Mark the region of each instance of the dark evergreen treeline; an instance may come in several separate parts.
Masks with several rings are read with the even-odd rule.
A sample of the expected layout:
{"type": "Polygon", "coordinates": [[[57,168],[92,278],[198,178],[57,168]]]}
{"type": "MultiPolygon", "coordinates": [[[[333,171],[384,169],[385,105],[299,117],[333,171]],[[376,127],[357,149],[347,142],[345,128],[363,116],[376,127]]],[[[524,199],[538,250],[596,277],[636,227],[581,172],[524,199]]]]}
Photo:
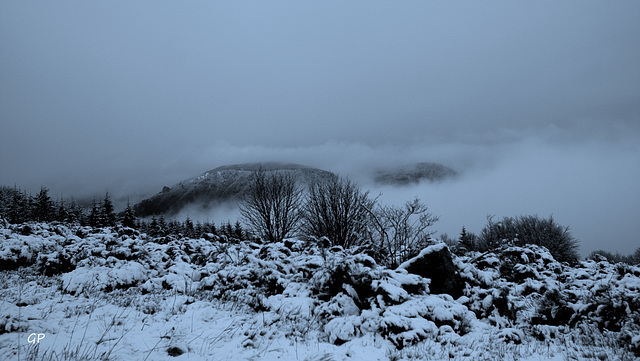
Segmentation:
{"type": "Polygon", "coordinates": [[[242,240],[253,239],[254,235],[242,227],[242,225],[237,220],[233,226],[229,221],[216,226],[214,222],[194,222],[188,217],[182,222],[174,219],[170,220],[166,220],[163,216],[157,217],[153,216],[150,220],[138,220],[134,228],[153,237],[158,237],[172,235],[182,236],[190,238],[207,238],[211,236],[223,236],[234,239],[242,240]]]}
{"type": "Polygon", "coordinates": [[[0,217],[11,223],[15,224],[33,221],[38,222],[58,222],[96,227],[115,226],[118,221],[123,221],[115,213],[113,204],[107,191],[102,202],[94,201],[90,210],[83,209],[73,198],[69,201],[62,199],[53,200],[49,194],[49,190],[42,186],[38,194],[34,196],[16,187],[1,186],[0,191],[0,217]]]}
{"type": "Polygon", "coordinates": [[[254,238],[252,234],[244,229],[238,221],[233,226],[230,221],[220,224],[217,228],[214,222],[194,222],[189,218],[182,222],[174,219],[166,221],[163,216],[154,217],[149,220],[138,219],[129,203],[123,212],[116,213],[108,191],[100,202],[94,200],[88,210],[82,207],[72,198],[70,202],[64,199],[53,200],[49,194],[49,190],[44,186],[35,197],[16,187],[0,186],[0,218],[14,224],[29,222],[58,222],[82,226],[99,227],[108,227],[119,226],[133,228],[154,237],[173,235],[194,238],[204,237],[209,235],[220,236],[242,240],[254,238]]]}

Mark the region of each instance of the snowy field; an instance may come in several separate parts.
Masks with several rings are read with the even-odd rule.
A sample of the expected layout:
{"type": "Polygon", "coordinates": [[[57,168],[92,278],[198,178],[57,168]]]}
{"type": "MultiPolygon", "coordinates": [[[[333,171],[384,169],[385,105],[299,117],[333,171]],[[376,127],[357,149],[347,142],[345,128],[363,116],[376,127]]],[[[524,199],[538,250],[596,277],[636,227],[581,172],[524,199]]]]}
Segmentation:
{"type": "Polygon", "coordinates": [[[640,358],[640,268],[598,260],[585,261],[574,267],[556,262],[546,250],[535,246],[502,248],[492,253],[453,258],[466,287],[462,298],[429,293],[430,281],[401,269],[393,270],[379,266],[367,255],[350,253],[339,248],[325,249],[297,240],[269,245],[237,242],[211,235],[205,239],[152,238],[131,229],[90,229],[47,224],[3,225],[0,230],[0,359],[7,360],[364,360],[634,360],[640,358]]]}

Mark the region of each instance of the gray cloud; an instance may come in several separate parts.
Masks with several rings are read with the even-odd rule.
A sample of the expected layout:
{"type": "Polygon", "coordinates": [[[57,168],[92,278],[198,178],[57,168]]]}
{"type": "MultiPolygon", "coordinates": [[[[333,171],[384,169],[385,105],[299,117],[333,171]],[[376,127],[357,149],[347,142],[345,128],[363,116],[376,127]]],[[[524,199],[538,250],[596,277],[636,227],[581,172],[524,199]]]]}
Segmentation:
{"type": "MultiPolygon", "coordinates": [[[[471,197],[473,189],[482,189],[487,198],[476,195],[473,203],[491,208],[486,212],[551,213],[575,223],[594,220],[597,205],[620,201],[625,207],[608,206],[608,220],[620,228],[621,248],[630,247],[634,221],[626,222],[640,200],[629,184],[636,182],[640,120],[640,4],[634,1],[607,2],[587,1],[514,3],[509,1],[440,3],[426,2],[328,2],[224,3],[199,1],[182,4],[145,1],[96,3],[74,1],[38,2],[1,2],[0,8],[0,184],[17,184],[36,192],[42,184],[63,195],[101,195],[106,189],[123,197],[139,197],[222,164],[260,160],[296,161],[354,175],[374,165],[436,160],[470,174],[449,191],[471,197]],[[518,193],[526,179],[537,180],[538,187],[558,201],[544,207],[531,200],[519,209],[508,198],[492,192],[518,193]],[[595,192],[590,208],[577,201],[595,192]],[[525,164],[539,167],[532,176],[525,164]],[[587,170],[602,169],[595,178],[587,170]]],[[[458,224],[487,215],[477,207],[478,212],[459,217],[458,224]]]]}

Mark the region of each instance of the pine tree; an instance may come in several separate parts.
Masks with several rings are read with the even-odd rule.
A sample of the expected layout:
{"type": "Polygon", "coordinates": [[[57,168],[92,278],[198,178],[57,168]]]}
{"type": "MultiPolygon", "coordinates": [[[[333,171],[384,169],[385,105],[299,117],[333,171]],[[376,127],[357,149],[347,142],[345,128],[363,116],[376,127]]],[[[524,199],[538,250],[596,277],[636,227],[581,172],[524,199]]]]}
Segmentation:
{"type": "Polygon", "coordinates": [[[101,220],[102,226],[106,226],[108,227],[115,226],[116,216],[114,211],[114,207],[109,195],[107,191],[103,201],[102,208],[101,220]]]}
{"type": "Polygon", "coordinates": [[[475,236],[475,234],[467,232],[465,227],[463,226],[460,234],[459,241],[459,247],[461,252],[475,251],[477,250],[477,246],[476,242],[477,240],[477,236],[475,236]]]}
{"type": "Polygon", "coordinates": [[[101,217],[101,210],[98,204],[94,199],[92,203],[92,207],[90,213],[88,217],[88,222],[89,226],[94,227],[98,227],[102,226],[101,217]]]}
{"type": "Polygon", "coordinates": [[[206,233],[204,226],[200,221],[197,221],[195,227],[195,237],[193,238],[201,238],[204,233],[206,233]]]}
{"type": "Polygon", "coordinates": [[[150,236],[155,237],[159,236],[159,230],[157,218],[154,216],[153,215],[151,221],[149,224],[147,228],[147,232],[150,236]]]}
{"type": "Polygon", "coordinates": [[[86,224],[85,214],[78,204],[76,202],[74,198],[71,199],[71,204],[70,204],[66,221],[70,223],[75,223],[86,224]]]}
{"type": "Polygon", "coordinates": [[[233,237],[239,239],[237,240],[241,240],[244,238],[243,235],[243,230],[239,221],[236,221],[235,225],[234,226],[233,237]]]}
{"type": "Polygon", "coordinates": [[[210,227],[210,232],[214,235],[218,235],[218,231],[215,225],[215,222],[211,222],[210,227]]]}
{"type": "Polygon", "coordinates": [[[164,236],[168,234],[168,226],[163,215],[160,215],[159,219],[158,217],[158,228],[159,236],[164,236]]]}
{"type": "Polygon", "coordinates": [[[183,232],[181,223],[174,219],[170,221],[169,221],[167,225],[167,227],[166,234],[170,234],[177,235],[183,232]]]}
{"type": "Polygon", "coordinates": [[[25,221],[32,221],[36,218],[35,211],[36,207],[35,205],[35,201],[34,197],[31,196],[31,194],[27,194],[25,190],[24,194],[24,198],[26,202],[24,217],[25,221]]]}
{"type": "Polygon", "coordinates": [[[191,219],[187,216],[186,220],[184,222],[184,226],[183,224],[184,230],[184,235],[188,238],[192,238],[195,236],[195,232],[194,225],[191,219]]]}
{"type": "Polygon", "coordinates": [[[9,218],[9,211],[12,198],[12,192],[10,188],[6,187],[2,186],[4,187],[0,187],[0,218],[8,220],[9,218]]]}
{"type": "Polygon", "coordinates": [[[15,185],[9,197],[9,203],[7,211],[7,221],[14,224],[22,223],[28,221],[30,217],[30,210],[28,201],[26,193],[20,190],[19,190],[15,185]]]}
{"type": "Polygon", "coordinates": [[[135,214],[133,210],[130,205],[129,201],[128,199],[126,208],[123,215],[122,222],[122,226],[124,227],[135,228],[136,224],[136,219],[135,214]]]}
{"type": "Polygon", "coordinates": [[[56,220],[60,222],[66,222],[68,218],[69,212],[68,208],[65,205],[64,199],[61,199],[61,200],[57,202],[57,207],[56,220]]]}
{"type": "Polygon", "coordinates": [[[233,229],[230,223],[230,221],[226,221],[228,222],[224,225],[224,235],[228,237],[232,237],[233,235],[233,229]]]}
{"type": "Polygon", "coordinates": [[[53,203],[48,193],[48,189],[45,187],[41,187],[39,194],[35,197],[34,212],[35,220],[41,222],[47,222],[52,220],[54,215],[54,208],[53,203]]]}

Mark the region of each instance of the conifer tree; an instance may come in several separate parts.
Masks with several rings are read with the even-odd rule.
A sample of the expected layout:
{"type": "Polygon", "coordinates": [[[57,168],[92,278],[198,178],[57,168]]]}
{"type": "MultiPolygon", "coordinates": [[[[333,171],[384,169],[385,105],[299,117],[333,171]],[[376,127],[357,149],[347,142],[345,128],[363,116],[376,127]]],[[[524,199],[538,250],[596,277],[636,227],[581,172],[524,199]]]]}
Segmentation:
{"type": "Polygon", "coordinates": [[[70,204],[66,221],[70,223],[76,223],[85,224],[86,222],[85,215],[80,207],[77,203],[73,197],[71,200],[71,204],[70,204]]]}
{"type": "Polygon", "coordinates": [[[135,228],[136,223],[136,219],[135,214],[133,210],[130,205],[129,201],[128,199],[126,208],[123,215],[122,222],[122,226],[131,228],[135,228]]]}
{"type": "Polygon", "coordinates": [[[155,216],[152,216],[151,222],[149,224],[147,228],[147,232],[150,236],[155,237],[159,236],[160,234],[158,224],[158,222],[155,216]]]}
{"type": "Polygon", "coordinates": [[[215,222],[211,222],[209,228],[209,232],[210,232],[214,235],[218,235],[218,231],[215,225],[215,222]]]}
{"type": "Polygon", "coordinates": [[[239,221],[236,221],[235,225],[234,226],[233,237],[239,239],[237,240],[241,240],[245,237],[243,237],[243,233],[244,233],[241,225],[239,221]]]}
{"type": "Polygon", "coordinates": [[[161,214],[159,218],[158,219],[158,231],[160,236],[164,236],[168,234],[168,226],[165,220],[164,215],[161,214]]]}
{"type": "Polygon", "coordinates": [[[12,193],[10,188],[6,187],[2,186],[4,187],[0,187],[0,218],[8,220],[9,211],[11,203],[12,197],[12,193]]]}
{"type": "Polygon", "coordinates": [[[101,217],[102,215],[101,225],[109,227],[111,226],[115,226],[116,217],[113,204],[111,200],[108,192],[106,192],[103,202],[102,207],[102,212],[101,217]]]}
{"type": "Polygon", "coordinates": [[[194,225],[191,219],[187,216],[186,220],[185,220],[183,225],[184,229],[184,236],[191,238],[195,236],[195,232],[194,225]]]}
{"type": "Polygon", "coordinates": [[[460,234],[459,241],[459,245],[460,251],[465,252],[472,251],[476,251],[478,247],[476,243],[477,241],[477,237],[474,233],[467,232],[466,228],[463,226],[460,234]]]}
{"type": "Polygon", "coordinates": [[[30,211],[26,193],[14,186],[10,193],[7,197],[9,203],[6,212],[6,220],[14,224],[21,223],[29,220],[30,216],[30,211]]]}
{"type": "Polygon", "coordinates": [[[65,205],[64,199],[62,199],[57,202],[57,205],[56,220],[60,222],[66,222],[68,217],[69,210],[68,209],[65,205]]]}
{"type": "Polygon", "coordinates": [[[197,221],[195,227],[195,238],[199,238],[202,237],[203,234],[206,233],[204,226],[200,221],[197,221]]]}
{"type": "Polygon", "coordinates": [[[99,227],[102,225],[101,220],[101,210],[98,204],[94,199],[92,202],[92,207],[90,213],[88,217],[88,222],[89,226],[94,227],[99,227]]]}
{"type": "Polygon", "coordinates": [[[35,197],[34,212],[35,220],[41,222],[47,222],[52,220],[53,216],[54,208],[53,203],[48,193],[48,189],[45,187],[41,187],[39,194],[35,197]]]}
{"type": "Polygon", "coordinates": [[[176,235],[182,232],[182,225],[177,220],[173,219],[174,220],[169,221],[167,225],[166,234],[171,234],[176,235]]]}
{"type": "Polygon", "coordinates": [[[31,196],[31,194],[27,194],[25,190],[24,194],[26,205],[24,209],[24,221],[30,221],[35,219],[35,202],[34,197],[31,196]]]}
{"type": "Polygon", "coordinates": [[[230,221],[226,221],[228,222],[224,225],[224,232],[225,236],[230,237],[234,236],[233,235],[233,229],[230,223],[230,221]]]}

